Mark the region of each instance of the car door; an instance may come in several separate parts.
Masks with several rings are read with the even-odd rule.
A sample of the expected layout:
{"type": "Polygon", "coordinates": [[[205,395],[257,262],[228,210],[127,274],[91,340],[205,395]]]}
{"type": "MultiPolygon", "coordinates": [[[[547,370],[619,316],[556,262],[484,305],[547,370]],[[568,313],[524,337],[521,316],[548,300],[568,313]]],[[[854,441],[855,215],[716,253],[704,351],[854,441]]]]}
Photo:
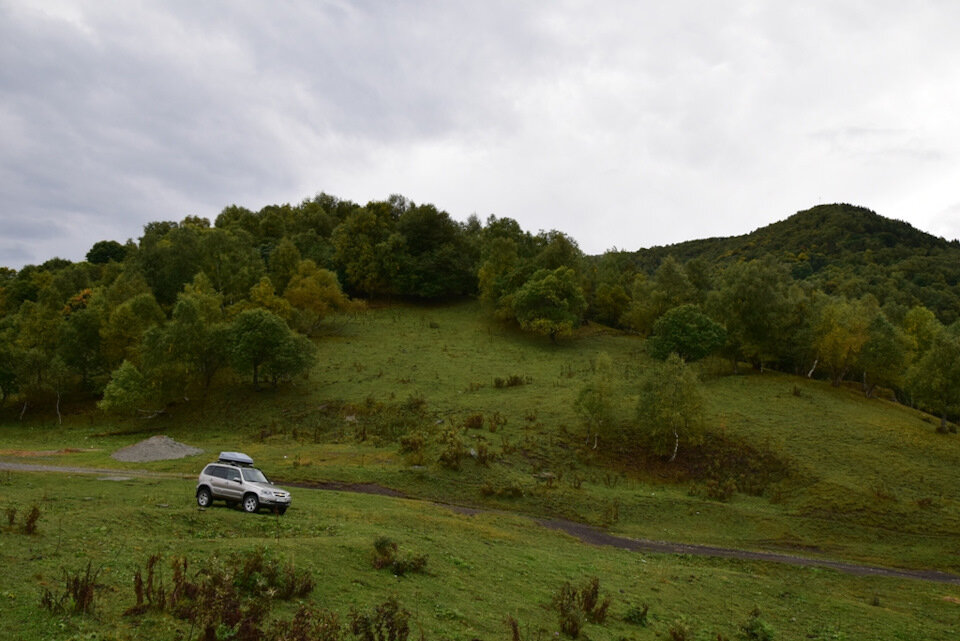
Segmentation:
{"type": "Polygon", "coordinates": [[[226,478],[224,481],[224,495],[226,499],[239,501],[243,495],[243,486],[240,471],[236,468],[226,467],[226,478]]]}
{"type": "Polygon", "coordinates": [[[227,498],[226,468],[218,465],[211,465],[204,471],[208,478],[213,496],[218,499],[222,499],[227,498]]]}

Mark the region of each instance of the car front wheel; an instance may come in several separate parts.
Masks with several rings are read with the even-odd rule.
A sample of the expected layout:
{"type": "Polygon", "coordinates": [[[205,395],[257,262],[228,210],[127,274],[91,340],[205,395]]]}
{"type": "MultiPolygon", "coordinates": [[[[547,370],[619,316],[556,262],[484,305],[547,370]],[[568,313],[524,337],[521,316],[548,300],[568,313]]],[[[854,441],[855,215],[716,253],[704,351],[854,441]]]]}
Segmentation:
{"type": "Polygon", "coordinates": [[[247,494],[243,499],[242,505],[245,512],[254,513],[258,511],[259,507],[259,502],[257,497],[253,494],[247,494]]]}
{"type": "Polygon", "coordinates": [[[204,487],[198,490],[196,498],[198,506],[205,508],[210,506],[212,502],[212,497],[211,493],[209,489],[204,487]]]}

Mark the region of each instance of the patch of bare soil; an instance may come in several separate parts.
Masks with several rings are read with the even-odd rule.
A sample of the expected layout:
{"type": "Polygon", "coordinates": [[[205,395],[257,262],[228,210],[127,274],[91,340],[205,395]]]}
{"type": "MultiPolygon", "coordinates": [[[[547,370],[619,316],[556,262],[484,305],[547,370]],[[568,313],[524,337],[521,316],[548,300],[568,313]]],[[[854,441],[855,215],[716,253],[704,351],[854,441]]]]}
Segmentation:
{"type": "Polygon", "coordinates": [[[146,462],[184,458],[202,453],[202,449],[189,446],[176,441],[165,435],[158,435],[119,450],[110,455],[113,459],[124,462],[146,462]]]}
{"type": "Polygon", "coordinates": [[[54,456],[57,455],[88,452],[100,451],[95,449],[66,448],[57,450],[30,450],[8,449],[0,450],[0,456],[10,456],[22,458],[54,456]]]}

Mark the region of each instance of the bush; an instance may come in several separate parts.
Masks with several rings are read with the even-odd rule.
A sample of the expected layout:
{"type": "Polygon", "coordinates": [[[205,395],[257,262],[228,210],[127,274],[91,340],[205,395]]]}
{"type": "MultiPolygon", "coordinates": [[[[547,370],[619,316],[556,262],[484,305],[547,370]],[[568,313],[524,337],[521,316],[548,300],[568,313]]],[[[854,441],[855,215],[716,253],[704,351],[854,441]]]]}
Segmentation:
{"type": "Polygon", "coordinates": [[[380,536],[373,542],[374,552],[372,564],[375,569],[389,568],[397,576],[402,576],[409,572],[422,572],[427,563],[427,557],[423,555],[415,556],[399,557],[399,545],[388,537],[380,536]]]}
{"type": "Polygon", "coordinates": [[[506,378],[495,377],[493,383],[495,388],[498,389],[521,386],[532,382],[532,378],[519,375],[511,375],[506,378]]]}
{"type": "Polygon", "coordinates": [[[691,633],[689,627],[682,621],[677,621],[670,627],[669,632],[671,641],[688,641],[691,637],[691,633]]]}
{"type": "Polygon", "coordinates": [[[438,458],[440,464],[449,469],[457,471],[460,470],[460,461],[466,454],[466,450],[462,441],[459,433],[448,431],[441,435],[441,441],[445,443],[446,447],[440,454],[438,458]]]}
{"type": "Polygon", "coordinates": [[[554,596],[552,604],[558,615],[560,631],[571,638],[577,638],[583,625],[583,613],[579,608],[577,602],[577,591],[569,582],[565,582],[561,587],[556,595],[554,596]]]}
{"type": "Polygon", "coordinates": [[[623,617],[624,621],[635,625],[646,626],[648,623],[648,614],[649,606],[645,603],[641,606],[632,606],[623,617]]]}
{"type": "Polygon", "coordinates": [[[301,605],[291,621],[276,621],[265,637],[265,641],[340,641],[343,637],[344,629],[336,613],[323,609],[315,613],[307,605],[301,605]]]}
{"type": "Polygon", "coordinates": [[[760,613],[758,609],[754,609],[751,613],[750,617],[747,622],[741,625],[740,629],[746,639],[758,641],[771,641],[776,637],[771,626],[760,618],[760,613]]]}
{"type": "Polygon", "coordinates": [[[478,413],[470,416],[465,419],[464,424],[465,429],[482,429],[484,422],[484,417],[482,413],[478,413]]]}
{"type": "Polygon", "coordinates": [[[592,577],[579,591],[569,582],[564,583],[554,597],[552,604],[558,615],[561,632],[572,638],[578,638],[585,620],[592,623],[601,624],[605,621],[607,612],[611,602],[609,597],[600,600],[598,577],[592,577]]]}
{"type": "Polygon", "coordinates": [[[723,481],[712,478],[706,480],[700,488],[695,488],[693,493],[697,495],[701,495],[712,500],[723,502],[727,502],[733,497],[737,490],[737,485],[734,478],[730,477],[723,481]]]}
{"type": "Polygon", "coordinates": [[[395,598],[391,597],[383,603],[375,607],[372,613],[367,614],[361,613],[352,608],[350,614],[350,632],[361,641],[406,641],[409,634],[409,621],[410,613],[405,609],[401,607],[395,598]]]}
{"type": "Polygon", "coordinates": [[[55,614],[73,613],[78,614],[91,614],[94,610],[97,584],[96,583],[101,568],[93,569],[90,561],[83,572],[77,571],[71,575],[67,571],[62,569],[62,575],[64,586],[63,592],[56,594],[46,587],[41,594],[40,606],[55,614]],[[68,600],[71,605],[67,606],[68,600]]]}
{"type": "MultiPolygon", "coordinates": [[[[188,575],[188,565],[186,559],[178,558],[172,561],[173,574],[171,588],[167,591],[155,570],[160,560],[160,555],[153,555],[147,562],[147,580],[143,581],[143,572],[138,570],[133,578],[137,603],[126,611],[125,615],[140,615],[151,609],[170,612],[177,617],[189,621],[200,630],[199,637],[205,639],[225,638],[222,633],[229,631],[229,638],[239,641],[255,641],[272,638],[265,635],[260,626],[268,613],[273,600],[305,597],[314,587],[312,577],[306,572],[298,572],[292,564],[283,564],[261,548],[252,552],[231,554],[225,561],[217,557],[206,560],[192,575],[188,575]]],[[[294,637],[274,636],[277,641],[294,637]]]]}
{"type": "Polygon", "coordinates": [[[25,534],[31,535],[36,533],[37,529],[37,523],[41,515],[40,508],[34,504],[24,521],[22,529],[25,534]]]}

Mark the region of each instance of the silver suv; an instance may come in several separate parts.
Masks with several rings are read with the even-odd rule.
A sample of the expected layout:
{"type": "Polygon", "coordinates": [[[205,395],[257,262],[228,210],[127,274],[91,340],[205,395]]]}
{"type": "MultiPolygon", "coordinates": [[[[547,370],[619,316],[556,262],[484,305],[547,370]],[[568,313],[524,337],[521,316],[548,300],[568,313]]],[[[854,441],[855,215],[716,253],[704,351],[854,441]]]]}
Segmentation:
{"type": "Polygon", "coordinates": [[[214,500],[223,500],[230,506],[240,504],[245,512],[256,513],[261,507],[266,507],[283,515],[291,503],[290,493],[273,485],[260,470],[254,467],[252,458],[239,452],[221,452],[217,462],[208,464],[199,475],[196,491],[197,504],[201,507],[209,507],[214,500]]]}

